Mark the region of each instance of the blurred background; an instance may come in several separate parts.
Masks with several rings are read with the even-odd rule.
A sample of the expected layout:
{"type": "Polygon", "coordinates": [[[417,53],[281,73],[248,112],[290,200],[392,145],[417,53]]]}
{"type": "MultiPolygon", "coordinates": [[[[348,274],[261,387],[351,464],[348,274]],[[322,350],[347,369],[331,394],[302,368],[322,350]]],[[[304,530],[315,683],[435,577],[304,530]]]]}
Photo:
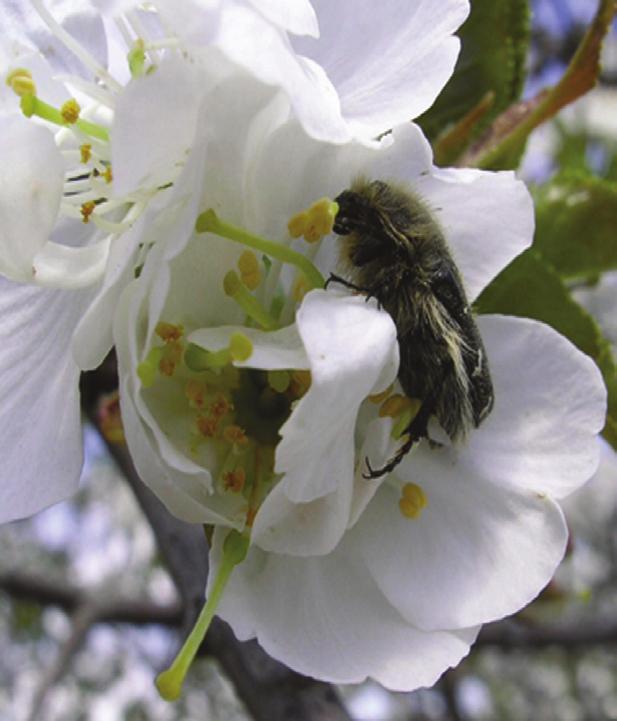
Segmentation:
{"type": "MultiPolygon", "coordinates": [[[[79,495],[28,520],[0,527],[0,721],[232,721],[251,718],[219,664],[220,654],[205,655],[193,665],[182,699],[173,706],[160,700],[151,681],[177,650],[184,609],[177,588],[159,554],[153,527],[97,430],[86,422],[84,436],[86,460],[79,495]]],[[[339,689],[347,714],[356,721],[430,721],[535,720],[583,721],[617,718],[617,455],[605,444],[600,469],[588,486],[563,503],[572,534],[567,558],[540,599],[516,618],[486,627],[468,658],[433,688],[408,694],[388,693],[373,683],[339,689]]],[[[604,46],[602,77],[596,89],[532,135],[519,173],[532,185],[541,185],[562,169],[583,170],[617,182],[617,36],[614,27],[604,46]]],[[[596,8],[594,0],[535,0],[527,98],[561,76],[596,8]]],[[[617,273],[579,281],[572,291],[594,316],[616,349],[617,345],[617,273]]],[[[107,407],[113,424],[113,399],[107,407]]]]}

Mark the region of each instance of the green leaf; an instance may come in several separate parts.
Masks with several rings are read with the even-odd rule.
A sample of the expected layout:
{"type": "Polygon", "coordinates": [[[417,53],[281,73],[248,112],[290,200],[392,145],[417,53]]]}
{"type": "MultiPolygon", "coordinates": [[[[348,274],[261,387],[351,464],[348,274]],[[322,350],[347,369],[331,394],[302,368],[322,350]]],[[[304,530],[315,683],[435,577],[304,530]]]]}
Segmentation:
{"type": "Polygon", "coordinates": [[[540,93],[533,99],[513,105],[495,119],[492,125],[482,139],[464,155],[460,162],[463,165],[493,170],[513,168],[517,166],[530,133],[541,124],[556,115],[558,111],[583,95],[594,86],[599,73],[600,52],[604,38],[608,31],[617,8],[615,0],[600,0],[596,15],[561,80],[553,87],[540,93]]]}
{"type": "Polygon", "coordinates": [[[551,266],[562,276],[568,278],[586,277],[617,268],[617,183],[597,178],[581,173],[568,173],[558,176],[535,191],[536,209],[536,230],[534,247],[551,266]]]}
{"type": "Polygon", "coordinates": [[[520,97],[525,77],[525,66],[529,41],[529,0],[472,0],[470,16],[460,29],[462,49],[453,75],[434,105],[417,121],[432,141],[451,124],[456,123],[482,103],[489,92],[495,95],[489,112],[480,115],[475,131],[487,126],[493,118],[520,97]]]}
{"type": "Polygon", "coordinates": [[[558,274],[545,263],[533,248],[518,256],[483,292],[476,303],[478,313],[501,313],[532,318],[546,323],[568,338],[582,351],[594,359],[602,373],[609,393],[608,415],[603,435],[617,449],[617,370],[609,342],[604,337],[593,317],[577,303],[572,298],[558,274]]]}

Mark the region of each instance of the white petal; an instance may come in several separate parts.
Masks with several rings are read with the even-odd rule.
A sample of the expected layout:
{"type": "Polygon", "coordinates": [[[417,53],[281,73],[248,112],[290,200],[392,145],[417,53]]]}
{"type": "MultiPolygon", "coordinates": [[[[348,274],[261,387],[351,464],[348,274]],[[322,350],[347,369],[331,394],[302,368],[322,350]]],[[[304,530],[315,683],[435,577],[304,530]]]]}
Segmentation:
{"type": "Polygon", "coordinates": [[[400,491],[386,483],[379,490],[352,531],[350,541],[360,544],[366,562],[383,593],[405,618],[422,629],[462,628],[494,620],[515,612],[530,602],[550,580],[565,551],[567,529],[560,509],[552,500],[531,491],[507,488],[472,473],[454,461],[448,449],[417,448],[399,468],[400,479],[418,484],[426,494],[428,504],[415,519],[406,518],[399,509],[400,491]]]}
{"type": "Polygon", "coordinates": [[[197,475],[174,473],[165,464],[159,451],[156,440],[135,409],[133,399],[132,383],[129,381],[124,384],[121,395],[121,405],[123,425],[134,463],[141,479],[158,497],[172,514],[189,523],[207,523],[228,525],[227,519],[217,513],[212,509],[206,487],[201,483],[197,475]]]}
{"type": "Polygon", "coordinates": [[[601,436],[598,440],[600,447],[600,462],[597,470],[593,477],[581,488],[563,500],[561,504],[567,518],[569,526],[575,537],[581,535],[584,539],[593,538],[595,534],[602,534],[611,522],[617,509],[617,453],[601,436]]]}
{"type": "Polygon", "coordinates": [[[133,460],[143,482],[150,487],[173,514],[187,522],[200,523],[229,524],[228,515],[219,513],[210,496],[211,475],[178,451],[161,430],[141,395],[141,385],[136,373],[143,337],[139,338],[137,334],[143,323],[141,304],[143,300],[143,283],[135,281],[125,289],[119,303],[114,325],[114,333],[119,364],[119,374],[122,381],[121,405],[124,429],[133,460]]]}
{"type": "MultiPolygon", "coordinates": [[[[426,633],[412,627],[391,607],[372,581],[366,569],[346,547],[326,556],[304,559],[265,553],[253,547],[244,563],[235,568],[217,613],[232,626],[237,637],[245,640],[256,636],[261,646],[272,656],[300,673],[334,683],[358,683],[370,676],[389,689],[405,691],[433,684],[446,669],[458,663],[467,653],[478,629],[468,629],[456,632],[440,631],[426,633]]],[[[220,553],[220,532],[211,557],[213,571],[220,553]]]]}
{"type": "Polygon", "coordinates": [[[369,0],[358,0],[348,7],[326,0],[316,0],[314,4],[319,21],[320,37],[318,41],[300,39],[293,42],[297,51],[313,59],[323,67],[340,95],[343,115],[354,136],[370,138],[413,118],[430,107],[452,73],[459,49],[459,40],[451,36],[466,18],[469,8],[467,0],[443,0],[438,3],[427,0],[387,0],[380,3],[378,8],[369,0]]]}
{"type": "Polygon", "coordinates": [[[55,288],[77,289],[92,285],[100,281],[105,273],[109,254],[110,238],[106,238],[90,246],[80,247],[71,247],[51,242],[45,244],[42,249],[33,259],[33,268],[37,285],[55,288]]]}
{"type": "Polygon", "coordinates": [[[208,43],[216,33],[219,23],[221,11],[222,0],[183,0],[179,2],[175,0],[155,0],[154,4],[167,27],[171,27],[179,35],[196,43],[208,43]]]}
{"type": "Polygon", "coordinates": [[[216,36],[212,42],[224,52],[227,57],[267,84],[282,88],[286,93],[296,114],[309,134],[314,137],[339,142],[350,140],[350,133],[341,115],[339,97],[322,67],[311,60],[297,55],[290,46],[286,33],[274,26],[261,15],[233,0],[229,0],[221,16],[216,36]]]}
{"type": "Polygon", "coordinates": [[[599,371],[594,362],[554,330],[536,321],[505,316],[482,316],[477,320],[486,347],[494,385],[495,407],[479,429],[470,434],[467,442],[458,453],[459,462],[498,482],[527,488],[559,498],[567,495],[588,480],[597,467],[599,447],[596,436],[603,427],[606,408],[606,391],[599,371]]]}
{"type": "Polygon", "coordinates": [[[0,278],[0,393],[2,456],[0,467],[0,522],[27,516],[65,498],[77,490],[82,461],[81,429],[78,385],[79,371],[71,356],[70,341],[73,330],[92,294],[85,291],[52,291],[16,284],[0,278]]]}
{"type": "Polygon", "coordinates": [[[119,97],[116,105],[115,118],[111,133],[112,161],[114,172],[114,192],[121,195],[130,192],[143,185],[154,187],[165,184],[174,179],[177,166],[184,161],[187,153],[193,143],[200,100],[199,83],[194,66],[174,55],[165,58],[153,73],[134,78],[119,97]]]}
{"type": "MultiPolygon", "coordinates": [[[[41,19],[30,0],[5,0],[2,5],[2,42],[0,46],[0,61],[2,65],[10,61],[14,44],[19,44],[38,49],[49,60],[55,70],[85,76],[92,75],[81,62],[49,28],[41,19]]],[[[58,0],[51,2],[46,0],[44,4],[58,23],[86,48],[101,66],[106,66],[107,50],[104,31],[100,15],[87,3],[58,0]]],[[[41,96],[47,101],[47,97],[41,96]]]]}
{"type": "Polygon", "coordinates": [[[48,240],[55,223],[63,191],[64,167],[62,157],[49,131],[19,116],[0,117],[0,154],[2,161],[0,172],[0,272],[12,279],[34,282],[33,258],[48,240]]]}
{"type": "Polygon", "coordinates": [[[295,503],[290,501],[286,493],[284,484],[278,483],[266,497],[255,519],[251,536],[252,542],[264,550],[298,556],[322,555],[330,552],[336,546],[345,530],[349,519],[352,490],[351,483],[343,484],[333,492],[306,503],[295,503]]]}
{"type": "Polygon", "coordinates": [[[250,4],[267,19],[281,28],[298,35],[308,35],[318,37],[319,31],[316,14],[309,0],[249,0],[250,4]]]}
{"type": "Polygon", "coordinates": [[[237,333],[243,335],[251,341],[253,348],[251,355],[247,360],[234,362],[234,366],[268,370],[308,369],[309,365],[305,350],[296,326],[292,325],[276,331],[266,332],[257,329],[240,326],[221,326],[197,330],[189,335],[187,340],[205,349],[213,351],[224,349],[228,347],[231,336],[237,333]]]}
{"type": "Polygon", "coordinates": [[[432,173],[419,179],[415,187],[434,210],[464,281],[469,301],[473,301],[482,289],[521,252],[531,245],[534,231],[534,211],[532,199],[523,182],[518,180],[512,172],[489,172],[472,169],[434,169],[432,173]]]}
{"type": "Polygon", "coordinates": [[[313,291],[307,295],[296,316],[297,324],[309,358],[311,373],[311,386],[280,431],[282,439],[277,448],[275,470],[286,475],[282,482],[289,500],[296,502],[308,502],[333,491],[339,486],[351,486],[354,474],[354,427],[360,404],[370,393],[382,390],[394,380],[398,367],[398,347],[395,327],[390,316],[359,296],[341,296],[327,291],[313,291]]]}

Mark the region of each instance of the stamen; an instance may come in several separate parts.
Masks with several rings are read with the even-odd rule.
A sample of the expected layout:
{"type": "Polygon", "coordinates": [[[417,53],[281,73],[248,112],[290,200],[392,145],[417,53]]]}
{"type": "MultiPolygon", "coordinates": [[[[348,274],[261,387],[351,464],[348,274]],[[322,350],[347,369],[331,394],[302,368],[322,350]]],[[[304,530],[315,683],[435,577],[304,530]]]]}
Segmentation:
{"type": "Polygon", "coordinates": [[[295,280],[292,287],[291,294],[294,299],[297,303],[301,303],[304,297],[311,289],[308,284],[305,276],[301,275],[298,275],[295,280]]]}
{"type": "Polygon", "coordinates": [[[261,304],[249,291],[247,287],[243,284],[235,271],[229,271],[225,276],[223,285],[225,293],[236,301],[248,316],[254,320],[266,330],[273,330],[277,328],[277,321],[269,315],[267,311],[261,304]]]}
{"type": "Polygon", "coordinates": [[[399,501],[399,508],[404,517],[411,519],[417,519],[420,515],[422,511],[428,504],[428,500],[426,494],[420,486],[414,483],[406,483],[401,490],[401,497],[399,501]]]}
{"type": "Polygon", "coordinates": [[[193,629],[170,668],[158,675],[156,685],[161,697],[169,701],[177,699],[180,695],[185,677],[205,636],[234,567],[244,560],[248,552],[250,541],[248,536],[233,529],[226,538],[223,544],[223,554],[220,565],[205,604],[193,629]]]}
{"type": "Polygon", "coordinates": [[[72,125],[76,123],[80,116],[81,108],[76,100],[73,98],[65,102],[62,106],[60,112],[65,122],[72,125]]]}
{"type": "Polygon", "coordinates": [[[391,432],[391,437],[394,439],[398,439],[408,430],[410,425],[420,409],[422,402],[418,399],[409,399],[410,403],[408,407],[404,409],[393,425],[391,432]]]}
{"type": "Polygon", "coordinates": [[[29,70],[22,68],[16,68],[7,74],[6,79],[6,84],[20,97],[27,95],[36,95],[36,86],[29,70]]]}
{"type": "Polygon", "coordinates": [[[290,386],[292,380],[288,371],[281,370],[275,371],[267,371],[267,380],[270,387],[278,393],[284,393],[290,386]]]}
{"type": "Polygon", "coordinates": [[[334,221],[338,212],[339,208],[338,204],[328,198],[322,198],[312,204],[309,208],[298,213],[291,218],[288,223],[288,230],[292,238],[297,238],[303,235],[307,242],[314,243],[318,241],[324,236],[332,232],[334,221]]]}
{"type": "Polygon", "coordinates": [[[162,374],[170,378],[175,372],[176,368],[181,361],[183,356],[184,348],[183,344],[179,341],[166,342],[163,349],[161,358],[159,362],[159,369],[162,374]]]}
{"type": "Polygon", "coordinates": [[[234,406],[223,393],[219,393],[212,402],[209,409],[213,417],[219,419],[228,414],[234,410],[234,406]]]}
{"type": "Polygon", "coordinates": [[[88,223],[92,214],[96,208],[96,203],[93,201],[86,201],[81,206],[81,214],[83,223],[88,223]]]}
{"type": "Polygon", "coordinates": [[[144,47],[144,41],[140,38],[136,40],[134,45],[129,52],[127,56],[127,59],[131,75],[135,78],[142,76],[144,74],[145,70],[146,55],[144,47]]]}
{"type": "Polygon", "coordinates": [[[159,347],[154,347],[149,352],[145,360],[138,364],[137,369],[137,374],[144,388],[152,387],[156,379],[159,365],[162,355],[163,349],[159,347]]]}
{"type": "Polygon", "coordinates": [[[242,281],[249,290],[255,290],[259,285],[261,281],[261,271],[257,257],[252,251],[246,250],[241,255],[238,261],[238,267],[242,281]]]}
{"type": "Polygon", "coordinates": [[[217,436],[219,422],[217,418],[212,416],[198,416],[196,423],[199,433],[206,438],[213,438],[217,436]]]}
{"type": "MultiPolygon", "coordinates": [[[[21,99],[20,105],[23,113],[27,117],[34,115],[54,124],[61,126],[67,126],[67,121],[59,110],[41,100],[34,95],[24,95],[21,99]]],[[[89,121],[79,118],[74,124],[77,128],[87,135],[109,142],[109,135],[107,129],[89,121]]]]}
{"type": "Polygon", "coordinates": [[[243,362],[249,359],[253,352],[253,347],[252,343],[248,337],[241,333],[233,333],[230,339],[229,350],[232,359],[238,362],[243,362]]]}
{"type": "Polygon", "coordinates": [[[326,282],[319,270],[303,255],[295,251],[286,245],[263,238],[219,219],[214,210],[210,209],[199,216],[196,222],[195,228],[197,233],[205,233],[210,232],[260,251],[269,256],[290,264],[300,269],[306,276],[311,288],[323,288],[326,282]]]}
{"type": "Polygon", "coordinates": [[[400,394],[396,394],[388,397],[381,406],[379,410],[379,417],[389,417],[394,418],[398,416],[410,406],[411,399],[406,396],[400,394]]]}
{"type": "Polygon", "coordinates": [[[222,477],[225,490],[235,493],[241,493],[244,488],[246,481],[246,471],[240,466],[233,470],[224,472],[222,477]]]}
{"type": "Polygon", "coordinates": [[[184,334],[184,329],[182,325],[175,325],[164,321],[160,321],[155,328],[155,334],[165,342],[176,341],[180,340],[184,334]]]}
{"type": "Polygon", "coordinates": [[[398,439],[407,429],[421,407],[421,401],[418,399],[414,399],[398,394],[394,394],[387,397],[379,409],[379,417],[389,417],[395,419],[391,434],[392,438],[398,439]]]}
{"type": "Polygon", "coordinates": [[[189,407],[200,409],[204,407],[205,401],[205,396],[207,392],[207,388],[206,384],[195,379],[189,379],[185,386],[185,395],[189,402],[189,407]]]}
{"type": "Polygon", "coordinates": [[[227,364],[230,360],[229,351],[226,349],[216,352],[212,352],[202,348],[193,343],[189,343],[184,354],[184,363],[191,371],[200,372],[215,368],[219,368],[227,364]]]}
{"type": "Polygon", "coordinates": [[[230,338],[228,347],[217,351],[209,351],[193,343],[189,343],[184,354],[184,361],[189,370],[196,372],[200,372],[208,370],[221,370],[233,361],[243,362],[249,359],[253,351],[253,346],[249,338],[241,333],[233,333],[230,338]]]}
{"type": "Polygon", "coordinates": [[[87,143],[80,145],[81,163],[86,164],[89,162],[92,156],[92,145],[87,143]]]}
{"type": "Polygon", "coordinates": [[[248,445],[248,439],[245,431],[239,425],[231,424],[224,429],[223,438],[234,447],[234,451],[239,452],[240,450],[248,445]]]}

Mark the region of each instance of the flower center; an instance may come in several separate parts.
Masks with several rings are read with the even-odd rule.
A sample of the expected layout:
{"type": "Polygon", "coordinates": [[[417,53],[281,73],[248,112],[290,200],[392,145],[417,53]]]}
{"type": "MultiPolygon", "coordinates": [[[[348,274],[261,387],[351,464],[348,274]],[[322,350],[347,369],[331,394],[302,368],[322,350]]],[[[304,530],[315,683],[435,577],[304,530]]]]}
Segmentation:
{"type": "Polygon", "coordinates": [[[183,436],[178,438],[180,449],[210,472],[213,480],[211,492],[217,495],[227,509],[231,508],[234,516],[250,527],[260,505],[277,478],[274,472],[274,452],[279,439],[279,430],[291,413],[292,405],[303,396],[311,383],[308,371],[267,371],[236,367],[234,363],[248,360],[252,353],[252,343],[241,333],[232,334],[226,347],[215,351],[207,350],[186,341],[184,327],[161,321],[155,329],[159,342],[153,346],[137,369],[146,399],[162,411],[158,414],[161,424],[183,428],[183,436]]]}

